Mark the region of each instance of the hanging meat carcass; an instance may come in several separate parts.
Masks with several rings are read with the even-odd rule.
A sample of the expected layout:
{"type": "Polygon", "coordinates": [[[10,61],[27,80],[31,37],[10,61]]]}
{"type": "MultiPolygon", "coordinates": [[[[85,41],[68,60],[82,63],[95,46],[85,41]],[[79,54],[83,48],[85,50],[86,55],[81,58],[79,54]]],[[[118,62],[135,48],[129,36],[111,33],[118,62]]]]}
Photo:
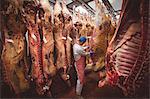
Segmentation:
{"type": "MultiPolygon", "coordinates": [[[[106,64],[107,76],[105,81],[103,82],[107,83],[106,82],[112,85],[116,85],[123,90],[124,94],[130,96],[139,97],[144,90],[149,88],[146,86],[149,85],[148,82],[148,75],[149,77],[148,71],[150,58],[149,57],[149,47],[150,49],[149,39],[150,39],[148,31],[148,15],[149,1],[147,0],[136,0],[136,3],[134,0],[132,1],[128,0],[126,1],[124,0],[123,5],[120,22],[116,32],[111,41],[108,48],[107,55],[106,64]]],[[[101,86],[102,82],[104,84],[101,80],[100,83],[101,86]]]]}
{"type": "Polygon", "coordinates": [[[92,37],[91,47],[95,54],[94,54],[92,58],[94,65],[96,65],[95,70],[100,69],[104,67],[104,58],[106,51],[109,40],[108,39],[108,38],[112,39],[111,38],[114,33],[114,29],[115,30],[111,23],[111,21],[104,13],[104,8],[101,3],[97,0],[95,0],[96,6],[96,27],[92,37]]]}
{"type": "Polygon", "coordinates": [[[32,65],[31,75],[35,81],[36,85],[36,89],[39,94],[43,93],[42,92],[42,88],[44,84],[43,85],[44,81],[43,79],[44,77],[43,73],[42,60],[42,54],[41,41],[40,34],[38,29],[38,25],[36,21],[38,20],[36,19],[37,13],[37,7],[34,1],[25,1],[24,4],[24,10],[25,18],[27,26],[28,32],[29,46],[32,62],[31,67],[32,65]]]}
{"type": "Polygon", "coordinates": [[[56,1],[56,3],[54,7],[54,34],[55,40],[56,52],[57,56],[56,61],[56,65],[58,69],[65,67],[65,60],[66,62],[65,57],[65,49],[64,42],[63,38],[64,39],[63,35],[64,19],[61,6],[60,7],[60,2],[57,0],[56,1]]]}
{"type": "Polygon", "coordinates": [[[78,41],[79,37],[80,37],[79,32],[81,30],[82,26],[82,24],[79,19],[79,10],[77,13],[75,10],[75,6],[73,6],[73,10],[72,21],[73,24],[71,29],[72,29],[70,33],[70,37],[72,38],[72,45],[78,41]]]}
{"type": "Polygon", "coordinates": [[[82,28],[80,32],[79,33],[80,36],[85,36],[86,38],[88,30],[87,28],[87,24],[89,27],[89,23],[87,21],[87,14],[83,15],[80,15],[81,17],[80,21],[81,19],[82,21],[81,20],[82,26],[82,28]]]}
{"type": "Polygon", "coordinates": [[[71,67],[70,66],[73,64],[72,60],[73,62],[72,58],[73,54],[72,56],[72,50],[71,46],[73,38],[72,40],[71,35],[71,34],[73,26],[72,20],[72,16],[68,9],[67,9],[65,0],[63,0],[62,5],[62,11],[64,19],[64,24],[63,22],[64,25],[63,30],[62,34],[63,33],[64,42],[65,52],[65,61],[66,59],[64,69],[64,73],[67,73],[67,69],[71,67]]]}
{"type": "Polygon", "coordinates": [[[2,74],[4,82],[6,82],[15,93],[15,94],[20,95],[18,94],[28,89],[29,88],[29,84],[27,80],[25,78],[25,74],[26,74],[28,69],[27,67],[25,55],[26,50],[25,52],[26,47],[25,38],[24,38],[26,30],[25,25],[21,17],[22,2],[21,0],[15,1],[17,0],[3,0],[2,4],[1,5],[1,22],[2,20],[1,27],[1,32],[3,36],[3,48],[1,57],[2,63],[2,74]]]}
{"type": "Polygon", "coordinates": [[[82,33],[81,34],[83,27],[83,22],[82,24],[83,20],[82,22],[82,16],[79,10],[78,9],[77,16],[77,23],[75,27],[76,27],[76,29],[78,37],[77,39],[79,39],[80,38],[82,33]]]}
{"type": "MultiPolygon", "coordinates": [[[[45,85],[44,89],[47,88],[48,88],[48,91],[52,82],[52,78],[56,73],[56,68],[54,64],[54,39],[52,29],[52,15],[49,2],[48,0],[40,0],[41,7],[42,13],[39,13],[40,17],[39,27],[40,27],[42,34],[42,55],[43,61],[42,59],[43,63],[43,71],[46,78],[46,87],[45,85]]],[[[50,92],[49,94],[51,94],[50,92]]]]}
{"type": "MultiPolygon", "coordinates": [[[[90,24],[91,24],[89,19],[89,15],[87,15],[86,13],[81,15],[82,24],[82,28],[80,32],[79,33],[80,36],[83,36],[87,38],[87,43],[86,41],[85,46],[90,46],[90,43],[91,37],[93,33],[94,27],[91,26],[90,24]]],[[[86,63],[87,65],[91,65],[90,62],[91,64],[90,60],[90,56],[86,56],[86,63]]]]}
{"type": "Polygon", "coordinates": [[[49,4],[45,4],[45,2],[47,3],[49,2],[45,0],[43,1],[36,1],[30,0],[32,1],[24,1],[24,17],[26,24],[28,32],[29,48],[31,56],[32,63],[31,65],[31,69],[29,75],[30,77],[31,75],[31,79],[35,81],[36,89],[37,93],[40,95],[46,94],[50,95],[50,90],[49,88],[51,84],[51,79],[48,78],[55,74],[55,69],[53,63],[53,41],[53,37],[51,27],[50,15],[49,4]]]}
{"type": "Polygon", "coordinates": [[[43,34],[43,38],[42,36],[43,40],[42,49],[43,65],[44,75],[47,76],[51,77],[55,75],[56,73],[56,67],[54,65],[54,41],[52,29],[52,17],[50,9],[50,5],[48,0],[42,0],[40,1],[41,7],[44,11],[44,14],[42,18],[41,16],[41,21],[39,25],[41,26],[41,30],[43,34]]]}

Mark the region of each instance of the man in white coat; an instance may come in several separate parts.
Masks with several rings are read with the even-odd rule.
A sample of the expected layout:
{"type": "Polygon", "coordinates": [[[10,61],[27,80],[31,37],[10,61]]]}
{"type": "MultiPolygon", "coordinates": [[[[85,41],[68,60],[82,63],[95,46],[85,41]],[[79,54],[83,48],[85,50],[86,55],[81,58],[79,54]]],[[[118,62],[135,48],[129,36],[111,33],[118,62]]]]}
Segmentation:
{"type": "Polygon", "coordinates": [[[76,72],[77,70],[77,74],[78,80],[77,78],[76,93],[77,95],[81,95],[82,87],[83,89],[84,79],[84,72],[86,64],[86,55],[90,55],[91,53],[90,52],[86,52],[85,49],[89,48],[87,46],[85,47],[83,46],[86,41],[86,38],[84,37],[80,37],[79,42],[74,44],[73,46],[73,50],[75,62],[76,72]]]}

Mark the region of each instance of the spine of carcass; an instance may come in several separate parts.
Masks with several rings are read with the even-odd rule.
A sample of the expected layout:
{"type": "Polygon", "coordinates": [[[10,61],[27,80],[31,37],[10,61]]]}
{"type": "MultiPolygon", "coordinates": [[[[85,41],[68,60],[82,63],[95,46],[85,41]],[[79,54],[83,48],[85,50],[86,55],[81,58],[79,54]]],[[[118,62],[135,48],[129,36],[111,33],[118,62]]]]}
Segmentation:
{"type": "Polygon", "coordinates": [[[34,24],[35,26],[30,28],[32,28],[32,31],[29,31],[29,43],[30,51],[32,59],[33,73],[32,71],[33,75],[33,79],[34,78],[36,83],[37,89],[36,89],[39,94],[43,94],[41,93],[42,91],[42,86],[44,82],[43,68],[42,65],[43,64],[42,61],[42,50],[41,46],[42,48],[41,44],[40,35],[38,31],[38,25],[34,24]]]}
{"type": "Polygon", "coordinates": [[[72,40],[70,36],[71,29],[72,23],[72,19],[71,14],[67,8],[66,3],[66,1],[64,0],[62,0],[62,11],[64,19],[64,23],[62,24],[64,24],[63,31],[63,35],[61,35],[67,39],[63,39],[65,40],[64,44],[65,52],[64,51],[65,55],[65,60],[64,69],[64,73],[67,73],[67,69],[71,64],[71,42],[72,40]]]}

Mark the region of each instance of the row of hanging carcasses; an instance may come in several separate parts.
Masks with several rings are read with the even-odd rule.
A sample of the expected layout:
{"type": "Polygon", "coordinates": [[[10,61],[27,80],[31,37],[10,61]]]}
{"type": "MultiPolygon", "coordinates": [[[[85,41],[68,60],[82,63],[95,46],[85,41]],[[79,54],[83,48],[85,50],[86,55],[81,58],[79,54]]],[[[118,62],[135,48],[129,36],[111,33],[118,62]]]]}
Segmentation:
{"type": "MultiPolygon", "coordinates": [[[[53,14],[53,18],[48,0],[29,0],[31,1],[26,0],[22,0],[14,1],[4,0],[1,7],[2,18],[1,23],[1,27],[2,41],[3,47],[1,57],[2,63],[3,79],[13,90],[17,95],[29,88],[29,82],[31,81],[35,82],[36,90],[39,95],[47,94],[50,95],[50,86],[52,82],[52,78],[56,73],[57,69],[63,68],[64,72],[62,75],[63,79],[66,80],[68,79],[67,71],[69,66],[73,65],[72,45],[78,38],[76,34],[75,28],[72,21],[72,17],[71,13],[67,10],[66,4],[64,0],[62,2],[62,7],[59,2],[60,1],[56,1],[54,8],[53,14]]],[[[92,34],[88,35],[92,37],[88,39],[92,42],[87,44],[91,47],[95,54],[92,59],[96,66],[100,68],[104,66],[104,57],[106,50],[107,45],[106,38],[108,32],[109,34],[108,39],[110,39],[114,32],[114,28],[111,23],[111,20],[103,14],[101,23],[96,27],[93,25],[93,29],[91,29],[91,33],[92,34]]],[[[88,30],[86,27],[87,24],[85,24],[83,19],[83,27],[79,34],[84,34],[80,36],[87,36],[88,30]]],[[[105,12],[100,12],[99,16],[105,12]]],[[[88,24],[94,24],[92,22],[88,24]]]]}

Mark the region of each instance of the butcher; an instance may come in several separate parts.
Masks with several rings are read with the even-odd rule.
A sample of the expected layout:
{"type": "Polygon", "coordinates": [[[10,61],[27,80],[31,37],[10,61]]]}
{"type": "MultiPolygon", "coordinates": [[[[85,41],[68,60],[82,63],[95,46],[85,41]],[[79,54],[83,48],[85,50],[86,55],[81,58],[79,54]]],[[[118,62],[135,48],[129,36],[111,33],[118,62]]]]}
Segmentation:
{"type": "Polygon", "coordinates": [[[73,46],[73,50],[75,62],[75,66],[77,73],[78,80],[77,78],[76,93],[77,95],[81,95],[82,87],[83,89],[84,79],[84,71],[86,64],[86,56],[92,54],[92,52],[86,52],[85,49],[88,49],[88,46],[84,46],[85,42],[86,42],[86,38],[84,37],[80,37],[79,40],[79,42],[74,44],[73,46]]]}

